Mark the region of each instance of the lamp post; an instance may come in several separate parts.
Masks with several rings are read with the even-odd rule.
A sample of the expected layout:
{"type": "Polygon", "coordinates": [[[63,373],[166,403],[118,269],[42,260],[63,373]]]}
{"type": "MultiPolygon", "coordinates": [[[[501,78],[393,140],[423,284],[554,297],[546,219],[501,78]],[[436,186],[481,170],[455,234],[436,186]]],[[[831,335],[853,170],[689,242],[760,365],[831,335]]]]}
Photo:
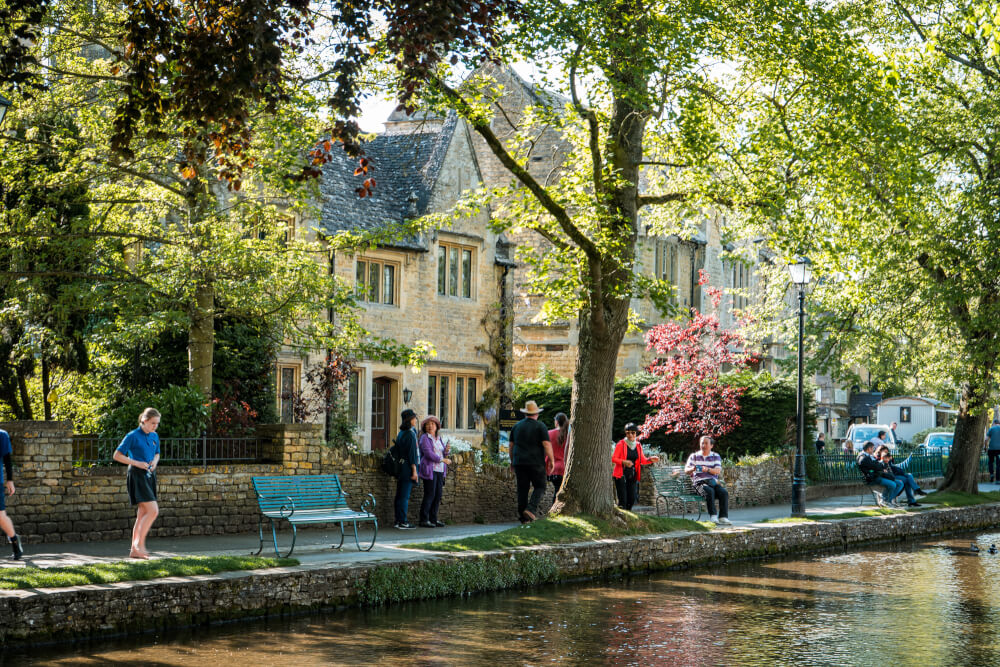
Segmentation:
{"type": "Polygon", "coordinates": [[[6,113],[9,108],[12,104],[11,101],[0,95],[0,126],[2,126],[6,113]]]}
{"type": "Polygon", "coordinates": [[[788,267],[792,283],[798,286],[799,323],[798,332],[798,367],[796,453],[793,472],[792,493],[792,508],[791,513],[793,517],[804,517],[806,513],[805,508],[805,496],[806,474],[804,448],[805,430],[804,426],[805,414],[803,384],[804,362],[803,350],[804,344],[804,323],[805,313],[804,309],[805,289],[811,278],[811,261],[806,257],[799,256],[788,267]]]}

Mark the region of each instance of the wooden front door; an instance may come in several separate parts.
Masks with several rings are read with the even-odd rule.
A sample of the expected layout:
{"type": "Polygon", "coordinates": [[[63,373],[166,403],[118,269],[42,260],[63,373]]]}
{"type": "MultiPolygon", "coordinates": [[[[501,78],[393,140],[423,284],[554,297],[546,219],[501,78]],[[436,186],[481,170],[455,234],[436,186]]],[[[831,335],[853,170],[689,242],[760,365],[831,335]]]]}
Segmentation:
{"type": "Polygon", "coordinates": [[[388,378],[381,377],[373,379],[372,394],[372,408],[371,413],[372,435],[371,439],[373,451],[384,450],[391,441],[389,412],[390,408],[390,388],[394,381],[388,378]]]}

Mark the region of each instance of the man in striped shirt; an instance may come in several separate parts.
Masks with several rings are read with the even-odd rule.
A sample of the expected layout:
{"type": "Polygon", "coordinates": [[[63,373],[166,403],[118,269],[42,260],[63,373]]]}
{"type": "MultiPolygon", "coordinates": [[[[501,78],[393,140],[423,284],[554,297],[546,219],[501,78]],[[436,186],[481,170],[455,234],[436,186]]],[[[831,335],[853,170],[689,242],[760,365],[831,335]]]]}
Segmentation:
{"type": "Polygon", "coordinates": [[[691,475],[695,491],[700,495],[705,498],[711,521],[723,525],[733,525],[728,518],[728,492],[718,480],[722,470],[722,460],[720,455],[712,451],[714,441],[712,437],[706,435],[701,438],[699,445],[700,450],[693,453],[688,458],[685,468],[685,472],[691,475]],[[716,500],[720,506],[717,514],[716,510],[716,500]]]}

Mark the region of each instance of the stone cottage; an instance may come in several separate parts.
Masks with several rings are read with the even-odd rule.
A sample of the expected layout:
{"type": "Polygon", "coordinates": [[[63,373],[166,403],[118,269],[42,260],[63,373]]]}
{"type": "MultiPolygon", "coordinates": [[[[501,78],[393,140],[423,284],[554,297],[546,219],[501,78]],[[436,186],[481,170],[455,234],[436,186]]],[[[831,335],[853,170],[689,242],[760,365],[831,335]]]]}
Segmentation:
{"type": "MultiPolygon", "coordinates": [[[[512,263],[505,240],[488,229],[489,214],[486,210],[423,234],[389,241],[374,249],[350,253],[337,251],[331,259],[331,272],[356,285],[362,306],[361,324],[374,335],[411,345],[426,341],[436,353],[420,371],[373,360],[359,360],[349,385],[349,410],[358,427],[361,450],[379,450],[388,446],[398,429],[400,412],[408,406],[421,415],[437,414],[449,435],[475,443],[482,440],[482,427],[476,406],[494,373],[487,325],[498,313],[504,290],[510,290],[512,263]]],[[[481,186],[482,178],[467,125],[453,114],[443,118],[421,113],[410,117],[396,111],[385,124],[385,131],[363,146],[378,183],[371,197],[359,198],[355,190],[360,180],[353,175],[357,162],[339,153],[325,168],[321,181],[322,207],[319,221],[306,221],[300,226],[327,238],[343,231],[364,231],[452,209],[463,191],[481,186]]],[[[288,397],[307,388],[302,387],[305,369],[323,359],[322,351],[297,351],[286,347],[277,360],[277,398],[282,421],[293,421],[288,397]]]]}

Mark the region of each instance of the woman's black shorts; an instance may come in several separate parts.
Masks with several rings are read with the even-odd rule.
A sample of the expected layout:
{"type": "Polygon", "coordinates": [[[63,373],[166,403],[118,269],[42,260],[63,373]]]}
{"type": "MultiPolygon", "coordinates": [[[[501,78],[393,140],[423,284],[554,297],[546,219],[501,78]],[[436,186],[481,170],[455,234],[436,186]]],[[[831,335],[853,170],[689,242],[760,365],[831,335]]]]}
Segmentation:
{"type": "Polygon", "coordinates": [[[130,504],[135,505],[142,502],[157,501],[157,488],[155,472],[150,474],[145,470],[134,468],[130,466],[127,473],[127,488],[130,504]]]}

